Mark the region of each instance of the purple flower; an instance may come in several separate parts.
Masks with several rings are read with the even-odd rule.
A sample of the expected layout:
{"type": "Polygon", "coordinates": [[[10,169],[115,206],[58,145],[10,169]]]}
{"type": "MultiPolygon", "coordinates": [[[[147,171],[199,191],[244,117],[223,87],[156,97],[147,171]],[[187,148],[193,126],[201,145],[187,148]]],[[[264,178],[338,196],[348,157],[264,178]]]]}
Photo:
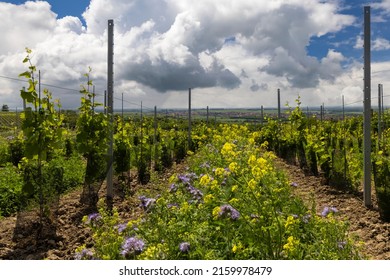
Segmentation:
{"type": "Polygon", "coordinates": [[[336,213],[338,212],[337,208],[333,207],[326,207],[328,206],[324,207],[323,212],[322,210],[321,216],[325,217],[329,214],[332,213],[336,213]]]}
{"type": "Polygon", "coordinates": [[[91,213],[93,214],[89,214],[87,218],[86,224],[89,224],[94,225],[103,218],[102,217],[99,213],[91,213]]]}
{"type": "Polygon", "coordinates": [[[189,183],[190,182],[190,178],[185,175],[179,175],[178,178],[180,180],[184,183],[189,183]]]}
{"type": "Polygon", "coordinates": [[[198,177],[196,173],[192,172],[190,173],[188,173],[187,176],[188,177],[191,179],[192,178],[197,179],[198,177]]]}
{"type": "Polygon", "coordinates": [[[171,203],[166,206],[169,208],[176,207],[180,206],[176,203],[171,203]]]}
{"type": "Polygon", "coordinates": [[[240,213],[234,208],[230,205],[229,204],[225,204],[220,207],[219,216],[222,217],[229,217],[233,220],[237,220],[240,216],[240,213]]]}
{"type": "Polygon", "coordinates": [[[195,200],[201,200],[203,196],[203,193],[198,189],[194,187],[190,184],[189,184],[187,188],[187,189],[192,196],[195,200]]]}
{"type": "Polygon", "coordinates": [[[83,250],[75,254],[74,259],[77,260],[90,260],[94,259],[93,254],[93,252],[91,250],[87,249],[84,248],[83,250]]]}
{"type": "Polygon", "coordinates": [[[186,242],[183,242],[179,244],[179,250],[183,253],[188,253],[190,249],[190,243],[186,242]]]}
{"type": "Polygon", "coordinates": [[[345,249],[345,247],[347,243],[346,241],[339,241],[337,244],[338,248],[341,249],[345,249]]]}
{"type": "Polygon", "coordinates": [[[122,233],[127,227],[127,223],[121,223],[123,224],[119,224],[115,227],[118,229],[118,233],[122,233]]]}
{"type": "Polygon", "coordinates": [[[292,182],[290,185],[290,186],[295,187],[299,186],[298,185],[296,182],[292,182]]]}
{"type": "Polygon", "coordinates": [[[125,257],[139,254],[143,251],[145,244],[142,240],[135,237],[129,237],[131,238],[126,238],[121,247],[122,248],[121,255],[125,257]]]}
{"type": "Polygon", "coordinates": [[[207,162],[204,163],[199,166],[202,168],[210,168],[210,164],[207,162]]]}
{"type": "Polygon", "coordinates": [[[145,196],[140,196],[139,198],[141,202],[140,207],[141,207],[145,210],[150,210],[150,209],[155,202],[156,200],[152,198],[148,198],[145,196]]]}
{"type": "Polygon", "coordinates": [[[169,191],[173,193],[177,191],[177,189],[178,189],[176,184],[172,183],[169,187],[169,191]]]}

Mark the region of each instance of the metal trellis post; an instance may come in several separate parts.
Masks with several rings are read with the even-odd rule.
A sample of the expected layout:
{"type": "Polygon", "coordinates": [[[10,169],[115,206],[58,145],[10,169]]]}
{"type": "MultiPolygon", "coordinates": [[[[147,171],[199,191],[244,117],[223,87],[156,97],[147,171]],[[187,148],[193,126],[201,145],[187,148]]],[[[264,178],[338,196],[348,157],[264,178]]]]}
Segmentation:
{"type": "Polygon", "coordinates": [[[371,52],[370,33],[370,6],[365,6],[364,9],[364,121],[363,126],[364,134],[363,138],[364,144],[363,158],[364,164],[364,169],[363,167],[364,174],[363,178],[364,186],[364,191],[363,195],[364,201],[364,205],[367,207],[372,205],[371,196],[371,57],[370,50],[371,52]]]}
{"type": "Polygon", "coordinates": [[[113,68],[114,60],[113,62],[114,56],[113,50],[114,44],[114,34],[113,36],[114,20],[108,20],[108,46],[107,69],[107,112],[109,117],[110,127],[109,137],[108,160],[107,187],[107,192],[106,197],[109,210],[112,206],[113,196],[113,74],[114,76],[113,68]]]}

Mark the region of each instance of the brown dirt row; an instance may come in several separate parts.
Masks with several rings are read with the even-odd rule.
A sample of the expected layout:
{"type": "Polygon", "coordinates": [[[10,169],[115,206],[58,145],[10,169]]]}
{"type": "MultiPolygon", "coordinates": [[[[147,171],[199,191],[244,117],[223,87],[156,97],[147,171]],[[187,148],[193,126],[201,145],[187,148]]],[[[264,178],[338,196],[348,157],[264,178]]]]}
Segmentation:
{"type": "Polygon", "coordinates": [[[298,185],[294,189],[294,193],[307,202],[307,206],[311,206],[311,202],[313,198],[316,204],[316,209],[317,213],[321,213],[325,206],[338,208],[338,217],[343,220],[348,222],[351,236],[356,236],[360,241],[364,242],[363,248],[363,254],[370,259],[379,260],[390,260],[390,223],[383,222],[380,218],[374,190],[373,188],[373,206],[370,208],[365,207],[363,201],[363,196],[362,192],[358,193],[350,192],[332,187],[323,183],[323,179],[320,177],[305,175],[303,171],[297,166],[288,164],[281,160],[277,160],[277,166],[282,169],[285,170],[290,182],[294,182],[298,185]]]}

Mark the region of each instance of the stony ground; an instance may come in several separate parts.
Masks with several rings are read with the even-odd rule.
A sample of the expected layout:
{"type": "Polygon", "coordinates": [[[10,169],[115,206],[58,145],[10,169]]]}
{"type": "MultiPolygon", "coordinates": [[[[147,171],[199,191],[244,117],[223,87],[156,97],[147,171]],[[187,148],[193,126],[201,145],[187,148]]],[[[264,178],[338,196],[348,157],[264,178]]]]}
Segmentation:
{"type": "MultiPolygon", "coordinates": [[[[82,224],[82,217],[92,212],[80,202],[81,190],[76,190],[61,197],[57,204],[55,222],[46,228],[46,236],[38,239],[33,233],[37,231],[37,223],[31,223],[37,217],[36,213],[23,213],[0,220],[0,259],[16,259],[20,260],[31,259],[73,259],[76,248],[84,244],[92,246],[91,232],[82,224]]],[[[363,246],[364,252],[370,259],[390,259],[390,223],[381,222],[374,198],[374,206],[370,209],[365,208],[359,195],[338,190],[323,184],[320,177],[307,176],[297,167],[279,160],[276,166],[286,171],[290,181],[297,183],[294,192],[309,203],[314,197],[318,213],[326,206],[335,206],[339,211],[339,217],[349,222],[351,234],[357,236],[365,245],[363,246]]],[[[137,196],[127,198],[118,191],[113,203],[118,209],[121,217],[125,222],[137,215],[139,210],[137,196]]],[[[179,165],[156,180],[160,184],[168,184],[167,180],[173,173],[184,170],[185,165],[179,165]]],[[[135,178],[133,178],[130,189],[133,193],[142,188],[156,189],[156,185],[151,183],[145,186],[138,185],[135,178]]],[[[99,194],[100,197],[104,197],[105,189],[103,185],[99,194]]]]}

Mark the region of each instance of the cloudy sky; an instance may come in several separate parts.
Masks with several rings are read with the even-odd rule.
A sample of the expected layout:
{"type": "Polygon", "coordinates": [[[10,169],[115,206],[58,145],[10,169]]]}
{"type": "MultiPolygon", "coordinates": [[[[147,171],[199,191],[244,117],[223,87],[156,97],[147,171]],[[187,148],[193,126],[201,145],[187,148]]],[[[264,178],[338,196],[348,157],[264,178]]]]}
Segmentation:
{"type": "MultiPolygon", "coordinates": [[[[120,108],[120,97],[124,94],[125,108],[137,108],[142,100],[146,107],[173,108],[187,107],[188,88],[192,87],[193,107],[276,107],[276,90],[281,89],[283,103],[293,104],[299,93],[303,106],[339,106],[343,95],[347,104],[361,105],[363,82],[363,44],[362,40],[363,20],[363,6],[371,5],[372,29],[372,95],[376,98],[378,82],[384,84],[384,94],[390,87],[390,0],[366,1],[356,0],[133,0],[59,0],[55,1],[0,1],[0,27],[2,38],[0,46],[0,102],[13,108],[22,106],[19,90],[26,84],[18,79],[18,74],[26,70],[26,66],[22,62],[26,46],[33,50],[33,62],[41,72],[41,81],[66,108],[78,108],[80,98],[79,90],[89,66],[93,69],[91,76],[95,84],[97,94],[102,94],[106,88],[107,56],[107,20],[113,18],[115,27],[115,68],[115,107],[120,108]]],[[[385,103],[390,104],[390,98],[385,98],[385,103]]]]}

